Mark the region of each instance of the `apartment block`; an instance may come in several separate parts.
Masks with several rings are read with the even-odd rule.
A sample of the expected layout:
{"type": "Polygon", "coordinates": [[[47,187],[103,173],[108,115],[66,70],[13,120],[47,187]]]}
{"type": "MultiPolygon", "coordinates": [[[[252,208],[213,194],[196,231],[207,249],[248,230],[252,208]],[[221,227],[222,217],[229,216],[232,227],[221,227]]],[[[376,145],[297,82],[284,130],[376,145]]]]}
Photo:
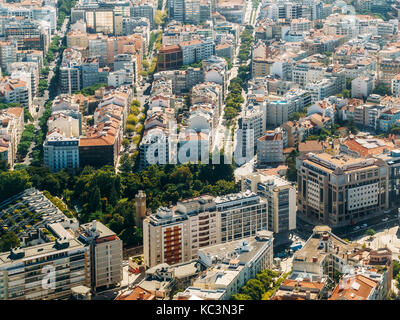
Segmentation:
{"type": "Polygon", "coordinates": [[[274,130],[270,130],[266,131],[264,135],[257,139],[257,167],[264,167],[272,164],[276,164],[283,163],[285,159],[283,152],[284,140],[284,131],[279,128],[274,130]]]}
{"type": "Polygon", "coordinates": [[[176,206],[169,208],[161,207],[153,214],[144,220],[143,227],[144,254],[146,267],[165,262],[169,264],[182,262],[197,258],[197,249],[209,246],[238,240],[251,236],[255,236],[257,231],[267,229],[267,203],[257,195],[247,190],[246,192],[213,198],[206,195],[178,202],[176,206]]]}
{"type": "Polygon", "coordinates": [[[71,294],[71,289],[79,285],[90,286],[91,277],[90,272],[90,255],[89,248],[77,240],[73,239],[59,240],[24,248],[16,248],[8,252],[0,253],[0,300],[43,300],[68,299],[71,294]]]}
{"type": "Polygon", "coordinates": [[[246,190],[250,190],[265,198],[268,205],[268,230],[274,232],[275,234],[282,233],[286,233],[292,230],[296,229],[296,213],[297,209],[296,204],[296,188],[288,181],[275,175],[267,175],[261,172],[259,173],[253,173],[243,177],[241,182],[242,186],[242,191],[246,190]]]}
{"type": "Polygon", "coordinates": [[[81,225],[77,231],[79,235],[78,239],[90,247],[91,257],[91,287],[95,292],[103,289],[107,289],[118,285],[122,280],[122,251],[123,243],[114,232],[98,221],[95,220],[90,223],[81,225]]]}
{"type": "Polygon", "coordinates": [[[333,156],[326,153],[316,154],[310,153],[297,160],[298,184],[298,209],[301,214],[315,223],[322,223],[330,225],[349,225],[369,218],[381,214],[382,210],[388,208],[388,189],[389,171],[385,162],[378,159],[353,158],[345,155],[333,156]]]}

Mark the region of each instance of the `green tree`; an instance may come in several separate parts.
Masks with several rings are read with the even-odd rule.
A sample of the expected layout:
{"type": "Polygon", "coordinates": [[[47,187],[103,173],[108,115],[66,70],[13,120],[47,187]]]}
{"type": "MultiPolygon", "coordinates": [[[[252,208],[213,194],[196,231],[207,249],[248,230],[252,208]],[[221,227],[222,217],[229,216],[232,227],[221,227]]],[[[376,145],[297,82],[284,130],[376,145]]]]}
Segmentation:
{"type": "Polygon", "coordinates": [[[366,230],[365,234],[372,237],[373,236],[377,233],[376,232],[374,229],[370,228],[367,230],[366,230]]]}
{"type": "Polygon", "coordinates": [[[91,211],[96,211],[100,209],[101,209],[101,202],[100,189],[96,186],[92,192],[90,193],[88,205],[88,209],[91,211]]]}
{"type": "Polygon", "coordinates": [[[5,252],[10,250],[13,248],[18,247],[20,246],[20,242],[18,236],[13,232],[7,232],[7,233],[1,236],[0,239],[0,252],[5,252]]]}
{"type": "Polygon", "coordinates": [[[265,291],[265,290],[264,286],[262,282],[256,279],[250,279],[242,289],[242,293],[247,295],[251,297],[254,300],[261,300],[262,296],[265,291]]]}

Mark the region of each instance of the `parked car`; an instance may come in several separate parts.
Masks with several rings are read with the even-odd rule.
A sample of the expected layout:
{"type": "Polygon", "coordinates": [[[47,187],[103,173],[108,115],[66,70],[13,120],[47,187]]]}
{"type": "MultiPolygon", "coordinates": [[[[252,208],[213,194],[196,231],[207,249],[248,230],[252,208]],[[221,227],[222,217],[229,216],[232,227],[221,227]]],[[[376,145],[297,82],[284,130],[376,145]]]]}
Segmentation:
{"type": "Polygon", "coordinates": [[[359,225],[358,227],[357,225],[356,228],[355,226],[353,230],[355,231],[360,229],[359,225]]]}
{"type": "Polygon", "coordinates": [[[366,223],[362,224],[361,228],[362,227],[363,228],[367,228],[368,226],[366,223]]]}
{"type": "Polygon", "coordinates": [[[387,209],[383,211],[384,214],[388,214],[392,212],[391,211],[390,209],[387,209]]]}
{"type": "Polygon", "coordinates": [[[382,221],[383,222],[389,221],[388,220],[387,216],[386,218],[383,218],[382,221]]]}

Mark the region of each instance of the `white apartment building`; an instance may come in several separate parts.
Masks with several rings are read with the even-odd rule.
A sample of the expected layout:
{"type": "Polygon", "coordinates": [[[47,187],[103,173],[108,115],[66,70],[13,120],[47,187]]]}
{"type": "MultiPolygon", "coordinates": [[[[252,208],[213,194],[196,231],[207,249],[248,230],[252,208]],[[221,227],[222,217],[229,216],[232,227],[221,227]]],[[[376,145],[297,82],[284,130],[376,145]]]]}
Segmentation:
{"type": "Polygon", "coordinates": [[[392,80],[391,81],[391,88],[392,94],[396,97],[400,97],[400,74],[395,76],[394,76],[392,80]]]}
{"type": "Polygon", "coordinates": [[[43,144],[44,156],[44,162],[45,166],[49,167],[50,171],[55,172],[65,168],[71,169],[79,167],[79,137],[66,137],[59,129],[55,129],[49,132],[43,144]]]}
{"type": "Polygon", "coordinates": [[[170,264],[182,262],[197,258],[198,249],[218,244],[255,236],[257,231],[267,230],[267,203],[257,195],[249,191],[233,194],[216,198],[206,195],[178,202],[176,206],[169,208],[162,207],[143,221],[143,240],[145,265],[150,267],[163,262],[170,264]]]}
{"type": "Polygon", "coordinates": [[[31,112],[32,104],[32,97],[30,87],[30,81],[28,83],[18,79],[5,78],[0,84],[0,101],[7,103],[18,103],[25,107],[31,112]]]}
{"type": "Polygon", "coordinates": [[[79,235],[78,239],[84,243],[90,246],[91,258],[91,285],[93,290],[97,291],[101,289],[105,289],[117,286],[122,282],[122,267],[123,251],[122,253],[123,244],[116,234],[103,224],[95,220],[91,222],[80,226],[78,230],[79,235]]]}
{"type": "MultiPolygon", "coordinates": [[[[90,287],[90,248],[86,246],[76,239],[59,240],[23,248],[16,248],[9,252],[0,253],[0,300],[44,300],[67,299],[71,296],[71,288],[81,285],[90,287]],[[47,287],[43,285],[43,281],[47,280],[42,271],[47,269],[49,271],[54,270],[57,274],[52,284],[47,287]]],[[[48,280],[51,280],[50,275],[48,280]]]]}
{"type": "Polygon", "coordinates": [[[296,188],[293,184],[286,180],[277,176],[271,175],[265,175],[262,173],[253,173],[246,176],[242,177],[242,191],[249,190],[258,194],[262,197],[265,198],[268,204],[268,230],[277,233],[284,233],[296,229],[296,213],[297,209],[296,200],[296,188]]]}
{"type": "Polygon", "coordinates": [[[314,66],[309,64],[303,63],[302,64],[298,64],[293,67],[292,72],[292,81],[298,84],[303,88],[308,84],[321,81],[324,77],[324,73],[325,73],[323,68],[319,66],[314,66]]]}
{"type": "Polygon", "coordinates": [[[194,280],[191,290],[197,289],[204,290],[224,291],[224,295],[218,299],[225,300],[229,300],[233,294],[238,293],[248,280],[255,278],[256,274],[273,266],[273,237],[272,232],[264,231],[259,231],[256,236],[204,248],[198,250],[199,262],[207,267],[207,271],[194,280]]]}
{"type": "Polygon", "coordinates": [[[257,144],[257,140],[262,136],[263,132],[263,112],[258,106],[248,105],[243,111],[241,116],[238,120],[238,127],[240,131],[238,143],[241,143],[241,157],[248,157],[253,158],[257,144]]]}

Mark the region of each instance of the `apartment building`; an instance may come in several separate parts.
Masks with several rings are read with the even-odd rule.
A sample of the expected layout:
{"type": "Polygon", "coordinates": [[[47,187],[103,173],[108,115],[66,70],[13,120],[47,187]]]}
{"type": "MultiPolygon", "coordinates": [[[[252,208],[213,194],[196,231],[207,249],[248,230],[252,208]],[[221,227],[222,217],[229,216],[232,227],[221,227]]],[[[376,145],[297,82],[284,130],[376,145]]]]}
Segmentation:
{"type": "Polygon", "coordinates": [[[58,129],[54,129],[49,131],[43,144],[44,158],[44,165],[49,167],[50,171],[55,172],[60,170],[64,168],[70,169],[79,168],[79,137],[66,137],[62,131],[58,129]]]}
{"type": "Polygon", "coordinates": [[[81,65],[83,60],[82,55],[79,51],[72,48],[68,48],[64,51],[62,61],[60,68],[60,75],[59,79],[60,83],[60,93],[66,93],[71,94],[78,90],[82,89],[81,76],[81,65]]]}
{"type": "Polygon", "coordinates": [[[104,289],[108,289],[118,285],[122,280],[122,251],[123,243],[114,232],[98,221],[95,220],[90,223],[80,225],[77,231],[79,235],[78,239],[90,247],[91,273],[91,286],[94,292],[104,289]]]}
{"type": "Polygon", "coordinates": [[[157,55],[157,72],[167,70],[171,70],[180,68],[183,64],[183,54],[180,46],[178,45],[167,45],[169,46],[163,45],[165,46],[161,47],[157,55]]]}
{"type": "Polygon", "coordinates": [[[278,128],[274,130],[267,130],[264,135],[257,139],[257,167],[265,167],[272,164],[277,164],[282,163],[286,160],[283,153],[284,143],[284,135],[285,133],[282,129],[278,128]]]}
{"type": "Polygon", "coordinates": [[[72,239],[58,240],[24,248],[16,248],[8,252],[0,253],[0,300],[43,300],[66,299],[70,297],[72,288],[81,285],[86,286],[90,286],[91,277],[90,270],[90,253],[89,248],[77,240],[73,238],[72,239]]]}
{"type": "Polygon", "coordinates": [[[275,96],[269,95],[265,110],[264,117],[266,123],[266,127],[275,127],[279,126],[288,121],[290,116],[292,113],[301,111],[304,107],[310,105],[312,101],[312,95],[308,92],[304,90],[298,89],[288,91],[284,96],[275,96]]]}
{"type": "Polygon", "coordinates": [[[0,80],[0,101],[4,103],[17,103],[25,107],[28,111],[32,112],[32,103],[31,84],[18,79],[14,79],[6,77],[0,80]]]}
{"type": "Polygon", "coordinates": [[[217,3],[216,7],[216,11],[223,16],[224,16],[227,21],[234,23],[242,24],[246,13],[247,5],[245,1],[243,0],[234,0],[236,1],[228,0],[218,0],[217,3]]]}
{"type": "Polygon", "coordinates": [[[139,146],[140,158],[140,168],[144,168],[150,165],[155,164],[168,164],[170,159],[170,154],[169,137],[167,130],[162,127],[154,127],[144,132],[142,140],[139,146]]]}
{"type": "Polygon", "coordinates": [[[332,279],[334,275],[339,272],[344,275],[333,291],[324,291],[321,296],[333,300],[341,299],[348,300],[382,300],[386,298],[391,286],[391,282],[393,270],[391,252],[389,249],[385,248],[374,250],[367,248],[362,248],[361,244],[355,243],[349,243],[334,235],[328,226],[321,225],[314,227],[312,234],[303,247],[294,254],[293,263],[293,274],[309,274],[312,278],[328,276],[332,279]],[[366,287],[360,290],[361,286],[366,284],[370,286],[368,291],[366,287]]]}
{"type": "Polygon", "coordinates": [[[5,72],[9,72],[8,68],[10,67],[11,63],[16,62],[17,60],[17,56],[16,54],[17,50],[17,46],[15,42],[9,41],[1,41],[0,44],[0,65],[1,69],[5,72]]]}
{"type": "Polygon", "coordinates": [[[249,160],[253,157],[255,153],[256,147],[258,148],[258,139],[262,136],[263,132],[263,114],[262,110],[258,107],[253,105],[248,105],[242,112],[241,116],[238,120],[238,128],[239,128],[238,141],[241,145],[241,157],[250,157],[249,160]]]}
{"type": "Polygon", "coordinates": [[[196,25],[200,24],[200,0],[185,0],[184,4],[185,6],[184,16],[184,20],[186,24],[191,24],[196,25]]]}
{"type": "Polygon", "coordinates": [[[296,188],[288,181],[275,175],[267,175],[261,172],[253,173],[242,177],[241,182],[242,191],[246,190],[250,190],[265,198],[268,205],[268,230],[274,232],[275,234],[282,233],[286,233],[292,230],[296,229],[296,213],[297,209],[296,204],[296,188]]]}
{"type": "Polygon", "coordinates": [[[391,83],[391,90],[392,94],[396,97],[400,97],[400,74],[397,75],[392,78],[391,83]]]}
{"type": "Polygon", "coordinates": [[[389,171],[385,162],[378,159],[353,158],[343,155],[333,156],[326,153],[316,154],[310,153],[298,160],[297,166],[298,178],[298,211],[305,217],[316,223],[322,223],[332,225],[349,225],[355,222],[367,219],[375,215],[381,214],[382,210],[388,208],[389,204],[388,197],[388,189],[389,171]]]}
{"type": "Polygon", "coordinates": [[[161,207],[153,214],[145,219],[143,223],[143,236],[145,264],[150,267],[163,262],[169,263],[167,264],[182,262],[197,258],[197,249],[241,239],[251,236],[255,236],[257,231],[267,229],[267,203],[257,195],[249,191],[241,193],[218,197],[214,197],[206,195],[178,202],[176,206],[169,208],[161,207]]]}
{"type": "Polygon", "coordinates": [[[207,58],[215,54],[215,44],[212,38],[208,38],[203,40],[195,40],[180,42],[179,46],[182,52],[182,59],[183,65],[188,65],[207,58]]]}
{"type": "Polygon", "coordinates": [[[317,65],[309,63],[300,63],[293,66],[292,71],[292,81],[300,85],[300,87],[304,88],[308,84],[320,81],[324,78],[325,71],[323,67],[317,64],[317,65]]]}
{"type": "Polygon", "coordinates": [[[11,79],[19,79],[27,83],[30,83],[31,94],[33,98],[38,94],[39,78],[39,66],[38,62],[24,61],[26,62],[16,62],[12,63],[9,67],[11,74],[11,79]]]}
{"type": "Polygon", "coordinates": [[[351,83],[351,97],[356,98],[362,99],[366,99],[372,92],[375,86],[375,80],[373,77],[367,76],[362,76],[355,78],[351,83]]]}
{"type": "Polygon", "coordinates": [[[0,130],[1,148],[2,160],[6,160],[12,169],[13,168],[16,157],[18,147],[24,128],[24,110],[20,106],[15,108],[11,108],[5,109],[0,111],[0,117],[1,125],[0,130]]]}

